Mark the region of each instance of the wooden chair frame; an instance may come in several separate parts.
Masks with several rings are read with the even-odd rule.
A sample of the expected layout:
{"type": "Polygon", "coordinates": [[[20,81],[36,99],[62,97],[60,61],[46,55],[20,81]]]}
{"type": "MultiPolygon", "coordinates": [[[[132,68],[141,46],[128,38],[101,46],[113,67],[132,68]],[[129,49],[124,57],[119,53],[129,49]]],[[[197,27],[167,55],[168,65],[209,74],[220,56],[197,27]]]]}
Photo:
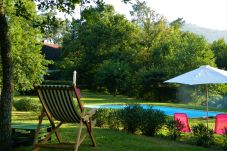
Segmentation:
{"type": "MultiPolygon", "coordinates": [[[[38,151],[40,147],[41,148],[54,148],[69,149],[73,149],[74,151],[78,151],[78,149],[80,145],[86,137],[88,133],[90,137],[93,145],[94,147],[96,146],[96,142],[93,135],[92,127],[95,123],[96,122],[92,121],[92,116],[95,114],[96,110],[94,109],[90,110],[89,112],[85,113],[82,104],[80,103],[80,99],[78,96],[75,85],[72,88],[75,93],[80,109],[82,112],[82,114],[79,122],[74,122],[80,125],[77,133],[76,143],[64,143],[58,130],[62,124],[67,123],[59,120],[57,124],[56,122],[55,124],[54,119],[53,117],[49,111],[45,109],[45,107],[42,101],[42,96],[39,95],[40,100],[43,106],[43,108],[39,117],[39,120],[37,128],[35,135],[33,151],[38,151]],[[52,127],[52,129],[46,136],[42,141],[38,142],[38,137],[37,139],[42,123],[42,121],[46,115],[52,127]],[[56,144],[48,144],[47,142],[53,134],[55,134],[58,141],[58,143],[56,144]],[[86,130],[83,134],[82,131],[83,127],[86,127],[86,130]]],[[[40,89],[40,87],[36,88],[39,89],[40,89]]]]}

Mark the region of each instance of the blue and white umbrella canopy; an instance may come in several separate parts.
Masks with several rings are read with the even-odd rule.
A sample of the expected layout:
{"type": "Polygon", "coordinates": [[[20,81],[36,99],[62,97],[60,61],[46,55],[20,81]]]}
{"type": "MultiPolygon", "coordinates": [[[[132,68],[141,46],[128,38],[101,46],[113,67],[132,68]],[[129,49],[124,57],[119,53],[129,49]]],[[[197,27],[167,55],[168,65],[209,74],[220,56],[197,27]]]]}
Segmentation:
{"type": "Polygon", "coordinates": [[[205,66],[200,66],[200,67],[196,69],[178,76],[174,78],[168,80],[163,82],[170,83],[177,83],[191,85],[209,84],[216,84],[227,83],[227,71],[215,68],[208,65],[203,65],[205,66]]]}

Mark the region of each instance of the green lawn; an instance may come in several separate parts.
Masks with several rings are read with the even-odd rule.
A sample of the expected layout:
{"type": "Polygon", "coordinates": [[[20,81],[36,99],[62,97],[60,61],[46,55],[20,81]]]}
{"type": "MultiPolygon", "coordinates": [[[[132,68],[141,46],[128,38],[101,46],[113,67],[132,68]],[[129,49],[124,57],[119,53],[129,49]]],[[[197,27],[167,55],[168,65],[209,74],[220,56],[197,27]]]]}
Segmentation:
{"type": "MultiPolygon", "coordinates": [[[[87,90],[83,90],[82,93],[82,100],[84,104],[135,104],[139,103],[155,105],[164,106],[176,107],[193,109],[206,110],[206,107],[204,106],[199,106],[189,102],[190,103],[175,103],[167,102],[169,103],[157,102],[152,102],[147,100],[143,100],[139,99],[131,98],[121,95],[116,95],[116,96],[93,92],[87,90]]],[[[225,109],[220,109],[212,107],[209,107],[209,110],[212,111],[218,111],[227,112],[227,108],[225,109]]],[[[15,95],[14,100],[18,100],[23,98],[28,97],[28,96],[16,96],[15,95]]],[[[29,96],[30,98],[33,99],[38,100],[38,97],[34,96],[29,96]]]]}
{"type": "MultiPolygon", "coordinates": [[[[187,103],[173,103],[169,102],[167,103],[157,102],[153,102],[145,100],[138,99],[132,98],[127,97],[120,95],[115,96],[102,94],[100,93],[96,93],[88,91],[83,91],[82,94],[83,99],[82,99],[85,104],[122,104],[128,104],[139,103],[155,105],[164,106],[176,107],[193,109],[206,110],[206,107],[204,106],[199,106],[192,103],[191,102],[187,103]]],[[[209,110],[214,111],[218,111],[227,112],[227,109],[218,109],[213,107],[209,107],[209,110]]]]}
{"type": "MultiPolygon", "coordinates": [[[[198,151],[196,150],[203,151],[221,151],[222,149],[216,147],[211,148],[207,148],[190,145],[184,143],[176,142],[170,140],[166,138],[154,137],[149,137],[129,134],[125,132],[121,132],[109,129],[94,127],[94,133],[97,143],[97,147],[90,147],[91,142],[88,137],[78,150],[83,151],[90,151],[94,150],[101,151],[117,151],[115,150],[124,151],[198,151]]],[[[187,107],[186,104],[162,103],[148,103],[148,101],[144,101],[136,99],[124,97],[119,95],[115,97],[109,95],[105,95],[97,93],[92,93],[88,91],[83,91],[82,94],[84,104],[90,104],[121,103],[129,104],[134,103],[143,103],[163,105],[179,107],[187,107]]],[[[38,113],[32,112],[21,112],[13,111],[13,122],[18,123],[16,122],[25,123],[38,123],[38,113]]],[[[72,141],[76,140],[75,136],[77,126],[70,124],[65,124],[60,130],[62,133],[64,140],[68,140],[72,141]]],[[[189,119],[190,126],[191,126],[200,122],[205,122],[205,119],[189,119]]],[[[32,148],[31,144],[30,146],[16,148],[15,151],[30,151],[32,148]]],[[[212,127],[214,126],[214,119],[209,119],[209,126],[212,127]]],[[[56,140],[53,136],[51,142],[56,142],[56,140]]],[[[15,100],[21,99],[23,97],[15,97],[15,100]]],[[[41,151],[48,151],[51,149],[41,149],[41,151]]],[[[217,136],[217,139],[223,139],[219,137],[221,136],[217,136]]],[[[37,99],[35,96],[33,99],[37,99]]],[[[43,122],[47,123],[48,121],[43,122]]]]}
{"type": "MultiPolygon", "coordinates": [[[[94,129],[94,133],[97,143],[97,147],[92,147],[90,146],[91,142],[88,136],[79,149],[81,151],[93,151],[91,150],[98,151],[117,151],[115,150],[124,151],[178,151],[212,151],[214,150],[221,151],[221,149],[215,148],[209,148],[199,147],[191,145],[180,143],[179,143],[162,138],[155,138],[137,135],[135,135],[129,134],[125,132],[121,132],[109,129],[95,127],[94,129]]],[[[35,123],[37,122],[37,114],[32,112],[14,112],[13,115],[13,120],[14,122],[35,123]]],[[[65,141],[69,141],[72,142],[76,139],[75,135],[77,131],[76,130],[77,126],[76,126],[72,124],[66,124],[59,130],[62,134],[65,141]]],[[[15,148],[14,151],[31,151],[32,148],[31,144],[30,146],[24,147],[15,148]]],[[[54,138],[53,136],[51,142],[56,142],[55,136],[54,138]]],[[[41,151],[50,151],[50,149],[41,149],[41,151]]]]}

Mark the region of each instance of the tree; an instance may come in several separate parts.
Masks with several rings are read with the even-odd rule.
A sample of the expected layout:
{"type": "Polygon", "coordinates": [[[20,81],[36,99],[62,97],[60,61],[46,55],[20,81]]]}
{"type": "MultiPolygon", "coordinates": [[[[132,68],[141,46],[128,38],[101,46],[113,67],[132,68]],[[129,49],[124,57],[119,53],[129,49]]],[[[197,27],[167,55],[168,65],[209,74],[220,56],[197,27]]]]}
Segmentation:
{"type": "Polygon", "coordinates": [[[227,45],[224,40],[225,39],[218,39],[220,40],[215,41],[211,44],[211,48],[215,54],[215,61],[218,67],[226,70],[227,68],[227,59],[226,61],[227,53],[227,45]]]}
{"type": "Polygon", "coordinates": [[[132,74],[131,68],[128,63],[124,62],[125,61],[119,62],[121,61],[115,61],[105,60],[98,68],[94,78],[96,86],[102,89],[103,88],[108,90],[108,92],[109,92],[115,96],[117,93],[121,92],[121,93],[128,89],[127,88],[130,82],[131,78],[131,72],[132,74]]]}
{"type": "Polygon", "coordinates": [[[170,23],[170,26],[176,29],[180,29],[183,25],[185,22],[183,19],[184,18],[179,18],[175,20],[170,23]]]}
{"type": "Polygon", "coordinates": [[[163,83],[163,81],[169,78],[183,73],[192,69],[196,68],[201,65],[206,64],[214,65],[214,55],[209,46],[208,42],[202,37],[192,33],[186,32],[182,32],[181,28],[184,23],[183,19],[179,18],[169,24],[164,17],[160,15],[146,5],[146,2],[141,2],[137,0],[133,7],[133,12],[130,13],[133,17],[133,21],[140,26],[143,32],[140,35],[140,48],[139,52],[136,56],[137,64],[137,70],[138,72],[134,74],[137,82],[138,93],[140,97],[153,98],[157,99],[158,98],[165,96],[168,92],[163,89],[166,87],[163,83]],[[160,94],[161,91],[164,94],[160,94]]]}
{"type": "MultiPolygon", "coordinates": [[[[129,69],[133,68],[134,57],[138,51],[137,48],[137,42],[139,38],[138,34],[141,30],[136,25],[130,22],[122,15],[116,14],[112,6],[107,5],[103,5],[100,7],[92,7],[85,9],[82,15],[83,20],[82,24],[77,21],[73,22],[73,25],[70,33],[65,36],[65,40],[63,44],[63,47],[66,55],[63,62],[61,66],[66,68],[64,69],[64,73],[73,73],[69,70],[77,69],[81,73],[80,80],[84,84],[88,84],[90,89],[92,86],[96,89],[97,85],[110,88],[111,82],[107,80],[102,81],[96,76],[98,71],[101,77],[106,77],[110,74],[109,69],[107,72],[107,66],[113,67],[114,66],[118,66],[119,62],[127,66],[126,64],[130,64],[129,69]],[[110,62],[114,63],[111,65],[108,63],[110,62]],[[103,82],[107,82],[104,84],[103,82]]],[[[115,82],[119,77],[117,76],[111,76],[115,78],[115,82]]],[[[114,89],[117,87],[119,91],[119,82],[114,89]]],[[[114,92],[112,87],[110,92],[114,92]]]]}
{"type": "Polygon", "coordinates": [[[143,33],[141,34],[141,38],[140,43],[144,46],[147,51],[149,51],[153,44],[153,39],[152,38],[156,37],[157,32],[158,32],[155,27],[156,26],[164,23],[165,25],[165,17],[159,14],[155,11],[148,7],[145,1],[143,2],[138,1],[140,0],[136,0],[136,3],[132,6],[133,10],[133,11],[130,12],[132,17],[133,17],[132,21],[138,25],[143,29],[143,33]]]}
{"type": "Polygon", "coordinates": [[[29,2],[23,3],[27,11],[30,15],[30,19],[25,19],[27,18],[17,16],[16,13],[15,5],[13,5],[13,1],[9,1],[5,6],[5,12],[8,17],[9,31],[9,36],[12,46],[12,52],[11,54],[13,62],[14,68],[13,74],[14,76],[14,88],[21,91],[33,89],[33,84],[39,84],[42,80],[41,75],[45,75],[49,61],[46,61],[41,53],[42,41],[43,35],[41,32],[40,28],[34,28],[34,20],[42,20],[41,16],[37,15],[35,5],[33,2],[29,2]]]}
{"type": "Polygon", "coordinates": [[[4,12],[4,5],[3,0],[0,0],[0,49],[1,53],[2,69],[3,75],[2,73],[3,82],[3,86],[1,95],[0,106],[0,142],[1,150],[11,150],[11,115],[13,87],[13,71],[11,55],[11,46],[8,34],[8,25],[5,13],[4,12]]]}

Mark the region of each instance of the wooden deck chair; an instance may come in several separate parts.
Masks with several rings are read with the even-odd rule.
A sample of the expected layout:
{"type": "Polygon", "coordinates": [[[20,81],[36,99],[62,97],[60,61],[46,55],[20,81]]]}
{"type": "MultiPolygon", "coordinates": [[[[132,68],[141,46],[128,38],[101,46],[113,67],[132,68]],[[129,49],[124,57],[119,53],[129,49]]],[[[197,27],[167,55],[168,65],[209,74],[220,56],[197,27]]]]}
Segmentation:
{"type": "Polygon", "coordinates": [[[91,110],[86,113],[80,101],[79,95],[77,90],[75,86],[57,85],[42,85],[40,86],[36,86],[39,98],[42,104],[43,109],[39,118],[39,124],[38,124],[35,136],[34,145],[33,151],[37,151],[41,148],[53,148],[72,149],[75,151],[77,151],[79,146],[88,134],[92,140],[93,146],[97,146],[93,135],[92,128],[92,115],[95,114],[95,109],[91,110]],[[65,123],[79,123],[79,127],[76,140],[76,143],[63,143],[58,130],[60,126],[65,123]],[[49,119],[52,129],[50,133],[46,135],[46,137],[42,141],[38,142],[37,137],[41,127],[42,121],[45,116],[49,119]],[[52,134],[55,134],[57,139],[59,143],[55,144],[48,144],[47,142],[50,138],[52,134]],[[86,131],[82,136],[82,132],[84,126],[86,127],[86,131]],[[73,100],[75,97],[77,101],[73,100]]]}
{"type": "Polygon", "coordinates": [[[177,119],[182,125],[183,123],[183,129],[181,129],[181,132],[191,132],[190,127],[188,121],[188,119],[187,114],[183,113],[174,113],[174,118],[175,122],[177,119]]]}
{"type": "Polygon", "coordinates": [[[218,114],[217,113],[216,118],[215,124],[214,133],[219,134],[224,134],[225,132],[226,127],[227,129],[227,114],[218,114]]]}

